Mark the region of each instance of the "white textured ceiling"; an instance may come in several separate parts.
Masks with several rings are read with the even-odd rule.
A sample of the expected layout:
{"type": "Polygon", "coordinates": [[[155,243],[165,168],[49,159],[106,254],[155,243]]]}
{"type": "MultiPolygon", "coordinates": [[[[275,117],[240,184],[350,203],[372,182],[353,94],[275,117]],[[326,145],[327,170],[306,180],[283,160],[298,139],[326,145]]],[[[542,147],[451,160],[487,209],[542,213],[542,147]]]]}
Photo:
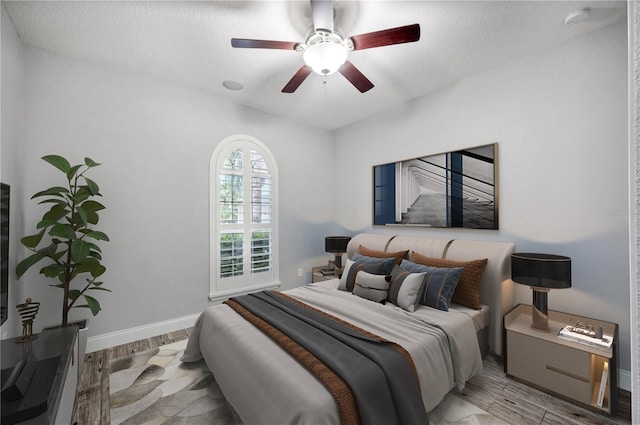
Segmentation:
{"type": "Polygon", "coordinates": [[[350,52],[349,59],[376,87],[362,95],[338,72],[325,79],[312,73],[293,94],[280,93],[282,88],[303,63],[302,54],[292,51],[257,49],[233,49],[229,41],[233,37],[301,42],[312,22],[309,1],[68,1],[2,1],[24,43],[77,58],[149,75],[216,95],[234,102],[284,117],[329,129],[336,129],[469,77],[626,18],[626,1],[403,1],[334,1],[336,25],[348,36],[416,23],[421,25],[421,38],[418,42],[350,52]],[[565,16],[582,8],[590,8],[589,18],[580,24],[564,25],[565,16]],[[239,91],[229,91],[221,85],[225,80],[237,81],[245,87],[239,91]]]}

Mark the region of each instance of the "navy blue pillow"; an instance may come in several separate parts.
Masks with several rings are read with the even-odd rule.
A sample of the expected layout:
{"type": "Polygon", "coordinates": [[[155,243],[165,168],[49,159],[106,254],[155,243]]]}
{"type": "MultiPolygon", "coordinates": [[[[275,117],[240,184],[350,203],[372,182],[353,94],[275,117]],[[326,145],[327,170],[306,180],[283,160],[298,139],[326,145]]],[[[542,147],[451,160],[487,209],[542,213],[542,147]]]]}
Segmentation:
{"type": "Polygon", "coordinates": [[[431,307],[444,311],[448,311],[454,291],[460,279],[463,270],[462,266],[457,268],[429,268],[432,270],[423,270],[426,274],[423,283],[422,291],[419,297],[419,303],[431,307]]]}
{"type": "Polygon", "coordinates": [[[403,269],[409,272],[414,273],[419,273],[430,272],[436,269],[436,267],[427,266],[415,263],[405,259],[404,258],[399,266],[403,269]]]}
{"type": "Polygon", "coordinates": [[[397,261],[395,257],[379,258],[366,256],[357,252],[353,254],[352,260],[357,263],[368,264],[375,264],[380,266],[380,270],[377,274],[383,274],[387,275],[390,274],[396,262],[397,261]]]}
{"type": "Polygon", "coordinates": [[[355,284],[355,277],[357,272],[361,270],[371,274],[382,275],[388,275],[393,267],[396,260],[395,258],[377,258],[365,256],[355,253],[353,259],[347,259],[344,269],[340,278],[338,289],[352,292],[355,284]]]}

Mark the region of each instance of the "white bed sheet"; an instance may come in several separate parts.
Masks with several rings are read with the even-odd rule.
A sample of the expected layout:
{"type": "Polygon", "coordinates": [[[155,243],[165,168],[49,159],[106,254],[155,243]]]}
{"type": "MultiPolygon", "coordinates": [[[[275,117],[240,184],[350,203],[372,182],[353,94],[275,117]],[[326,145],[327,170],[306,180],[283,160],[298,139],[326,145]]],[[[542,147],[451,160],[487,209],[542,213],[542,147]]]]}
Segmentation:
{"type": "MultiPolygon", "coordinates": [[[[227,399],[236,410],[245,424],[261,423],[272,424],[334,424],[339,422],[335,401],[319,381],[270,339],[226,305],[216,305],[205,310],[196,323],[184,356],[183,361],[193,361],[204,358],[227,399]]],[[[431,411],[454,385],[462,388],[467,380],[482,370],[482,360],[477,342],[475,325],[471,315],[454,310],[445,312],[425,307],[411,313],[390,304],[382,305],[358,297],[348,292],[336,290],[337,279],[308,285],[286,291],[287,294],[371,332],[401,345],[410,353],[416,366],[421,384],[423,402],[427,411],[431,411]]]]}
{"type": "Polygon", "coordinates": [[[490,320],[490,307],[487,305],[481,304],[481,309],[477,310],[464,306],[458,304],[452,303],[448,309],[465,314],[469,316],[473,320],[476,331],[477,332],[482,330],[489,326],[490,320]]]}

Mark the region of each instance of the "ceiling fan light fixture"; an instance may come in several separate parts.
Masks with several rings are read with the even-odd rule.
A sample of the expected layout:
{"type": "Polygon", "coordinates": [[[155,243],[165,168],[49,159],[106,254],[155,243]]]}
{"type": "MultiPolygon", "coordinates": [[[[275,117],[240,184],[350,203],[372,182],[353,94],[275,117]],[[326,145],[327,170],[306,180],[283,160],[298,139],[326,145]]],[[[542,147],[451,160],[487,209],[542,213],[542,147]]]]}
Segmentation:
{"type": "Polygon", "coordinates": [[[316,73],[322,75],[329,75],[335,73],[346,61],[348,54],[347,48],[344,45],[329,41],[310,45],[306,48],[303,54],[304,62],[316,73]]]}

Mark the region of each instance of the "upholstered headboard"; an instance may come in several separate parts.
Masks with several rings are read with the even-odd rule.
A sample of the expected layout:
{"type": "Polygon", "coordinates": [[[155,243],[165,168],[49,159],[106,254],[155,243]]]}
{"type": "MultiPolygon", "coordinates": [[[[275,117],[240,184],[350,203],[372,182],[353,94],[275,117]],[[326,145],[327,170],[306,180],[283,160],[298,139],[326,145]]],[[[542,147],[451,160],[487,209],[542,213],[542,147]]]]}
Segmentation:
{"type": "Polygon", "coordinates": [[[490,307],[489,349],[493,352],[502,356],[502,316],[513,307],[513,284],[511,280],[510,257],[516,247],[513,243],[452,239],[436,239],[432,238],[382,234],[361,233],[353,237],[349,243],[347,250],[347,256],[351,258],[360,245],[372,249],[393,252],[404,250],[413,251],[429,257],[440,258],[461,261],[467,261],[488,258],[487,264],[481,280],[480,293],[480,302],[490,307]]]}

